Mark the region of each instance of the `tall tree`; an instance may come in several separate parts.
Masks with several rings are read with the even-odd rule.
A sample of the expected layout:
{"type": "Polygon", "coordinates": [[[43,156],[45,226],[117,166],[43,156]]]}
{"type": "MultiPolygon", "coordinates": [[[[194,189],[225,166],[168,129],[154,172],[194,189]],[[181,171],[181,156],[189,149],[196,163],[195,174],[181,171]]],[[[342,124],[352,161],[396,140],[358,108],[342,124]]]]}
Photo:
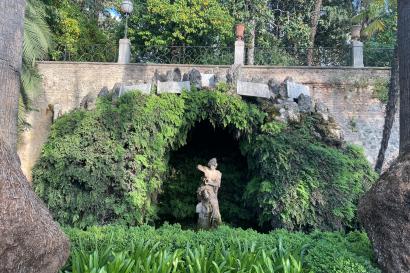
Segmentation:
{"type": "Polygon", "coordinates": [[[394,50],[393,57],[389,87],[388,96],[388,100],[386,106],[386,110],[385,119],[382,137],[381,145],[375,167],[375,172],[381,173],[384,164],[385,158],[385,154],[387,149],[391,134],[392,129],[397,111],[397,105],[399,97],[399,67],[398,50],[397,45],[394,50]]]}
{"type": "Polygon", "coordinates": [[[400,88],[400,155],[410,154],[410,1],[406,0],[398,0],[399,7],[398,36],[399,66],[400,76],[399,78],[400,88]]]}
{"type": "Polygon", "coordinates": [[[322,5],[322,0],[316,0],[314,9],[313,14],[311,20],[311,26],[309,40],[309,46],[307,54],[307,63],[310,67],[313,63],[313,55],[314,53],[315,41],[320,14],[322,5]]]}
{"type": "Polygon", "coordinates": [[[55,273],[64,263],[68,257],[69,245],[67,239],[53,220],[46,207],[34,193],[20,168],[19,160],[16,152],[17,132],[17,113],[20,84],[20,76],[22,64],[22,52],[25,0],[0,0],[0,121],[0,251],[0,272],[9,273],[39,273],[55,273]]]}
{"type": "Polygon", "coordinates": [[[409,218],[410,204],[410,130],[410,18],[410,1],[406,0],[398,0],[398,45],[399,67],[400,103],[400,156],[380,178],[378,182],[366,193],[360,202],[359,207],[359,216],[372,242],[376,258],[383,272],[390,273],[405,273],[410,272],[410,232],[410,222],[409,218]]]}

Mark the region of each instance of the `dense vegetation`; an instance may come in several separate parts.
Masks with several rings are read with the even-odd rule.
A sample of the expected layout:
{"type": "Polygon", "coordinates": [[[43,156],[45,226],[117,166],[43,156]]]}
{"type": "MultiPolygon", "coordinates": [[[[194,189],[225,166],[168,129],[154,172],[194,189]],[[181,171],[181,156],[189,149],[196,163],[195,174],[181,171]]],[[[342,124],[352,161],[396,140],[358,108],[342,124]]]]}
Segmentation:
{"type": "MultiPolygon", "coordinates": [[[[260,234],[251,230],[234,229],[223,226],[211,232],[202,230],[198,232],[183,230],[177,225],[166,225],[158,229],[148,226],[128,228],[117,226],[92,227],[84,231],[72,228],[65,229],[72,243],[73,254],[71,260],[67,263],[66,270],[79,273],[88,272],[95,268],[96,272],[105,266],[105,269],[121,265],[128,265],[132,264],[132,268],[138,267],[138,272],[175,272],[169,269],[176,268],[176,272],[280,272],[351,273],[373,273],[380,272],[374,265],[370,243],[366,235],[360,232],[353,232],[345,235],[341,233],[315,232],[308,235],[302,233],[277,230],[268,234],[260,234]],[[84,266],[91,266],[88,271],[84,270],[84,266]]],[[[113,273],[126,271],[108,271],[113,273]]]]}
{"type": "MultiPolygon", "coordinates": [[[[373,174],[362,152],[352,147],[338,148],[325,144],[316,137],[314,125],[318,125],[313,116],[306,116],[303,123],[286,126],[273,120],[275,113],[268,114],[259,106],[223,92],[224,88],[215,91],[184,93],[180,96],[171,94],[146,96],[134,91],[119,98],[102,98],[94,111],[78,110],[64,116],[54,124],[48,141],[44,146],[41,157],[33,172],[34,187],[39,196],[47,203],[54,216],[60,223],[81,227],[98,224],[119,223],[133,225],[156,221],[158,217],[158,200],[163,201],[160,215],[172,216],[175,221],[182,221],[187,218],[195,219],[195,190],[199,182],[195,169],[196,164],[206,162],[181,161],[175,166],[175,160],[169,160],[170,153],[186,145],[189,131],[202,121],[206,121],[220,130],[225,130],[238,145],[237,152],[220,149],[225,158],[236,157],[224,166],[224,159],[220,165],[228,181],[220,195],[224,219],[228,223],[265,228],[282,227],[299,230],[308,230],[312,228],[336,229],[354,226],[357,201],[373,180],[373,174]],[[240,173],[235,167],[236,159],[243,172],[249,165],[249,173],[240,173]],[[182,162],[185,167],[178,170],[183,176],[175,175],[175,167],[180,168],[182,162]]],[[[208,150],[203,146],[190,150],[200,157],[200,150],[208,150]]],[[[210,159],[204,156],[202,160],[210,159]]]]}
{"type": "MultiPolygon", "coordinates": [[[[285,65],[304,64],[308,48],[310,44],[309,37],[312,27],[311,23],[316,0],[291,1],[287,0],[255,0],[251,1],[239,0],[182,1],[158,0],[133,0],[134,10],[129,21],[129,35],[137,61],[171,62],[170,55],[180,53],[175,47],[172,51],[163,46],[181,46],[184,53],[190,61],[195,60],[202,63],[219,62],[230,63],[232,51],[215,48],[233,47],[234,35],[233,26],[237,23],[246,23],[246,47],[255,48],[255,63],[280,64],[285,65]],[[190,48],[186,46],[211,46],[212,50],[190,48]],[[217,53],[220,59],[214,58],[217,53]]],[[[54,48],[51,52],[51,59],[61,59],[99,61],[113,61],[116,56],[117,41],[123,36],[124,21],[119,11],[119,1],[111,0],[36,0],[45,4],[47,9],[47,22],[51,29],[54,48]]],[[[380,66],[389,64],[390,55],[385,48],[391,48],[395,45],[396,13],[395,0],[390,3],[389,12],[385,11],[384,1],[362,1],[362,9],[354,5],[351,0],[336,1],[332,0],[323,0],[317,27],[317,32],[313,46],[319,48],[315,53],[316,64],[320,62],[349,65],[348,47],[349,35],[352,23],[362,25],[369,30],[362,33],[366,48],[366,63],[380,66]],[[360,10],[360,16],[355,16],[360,10]]]]}

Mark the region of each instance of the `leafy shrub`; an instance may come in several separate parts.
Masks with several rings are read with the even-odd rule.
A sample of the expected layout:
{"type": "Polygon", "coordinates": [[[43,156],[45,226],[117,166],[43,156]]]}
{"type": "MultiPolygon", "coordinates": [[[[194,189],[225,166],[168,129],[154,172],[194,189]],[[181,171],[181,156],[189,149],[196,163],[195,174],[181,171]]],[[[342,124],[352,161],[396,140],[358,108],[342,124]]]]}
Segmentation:
{"type": "Polygon", "coordinates": [[[253,179],[248,183],[245,195],[249,203],[253,203],[254,207],[258,212],[260,224],[294,230],[316,228],[332,230],[355,224],[356,207],[359,198],[370,186],[376,178],[361,150],[352,146],[341,148],[331,147],[318,140],[312,132],[314,125],[319,122],[309,116],[303,123],[294,125],[273,136],[268,133],[256,135],[248,144],[243,146],[244,153],[248,155],[248,165],[252,173],[253,179]]]}
{"type": "MultiPolygon", "coordinates": [[[[112,223],[133,225],[153,222],[158,216],[158,197],[164,189],[163,197],[172,192],[169,160],[170,152],[178,149],[186,144],[188,131],[202,121],[207,121],[213,126],[227,130],[240,144],[242,153],[247,159],[250,180],[231,173],[231,181],[238,179],[235,191],[224,191],[225,213],[230,221],[242,215],[244,219],[259,220],[260,227],[283,227],[291,229],[309,229],[314,228],[337,229],[356,225],[355,217],[357,200],[374,179],[374,175],[362,152],[355,147],[339,148],[330,146],[317,139],[315,129],[320,122],[309,116],[300,124],[293,124],[287,127],[273,120],[262,108],[224,92],[225,88],[221,85],[218,92],[191,92],[180,95],[167,94],[146,96],[136,92],[128,93],[118,99],[104,98],[99,101],[94,111],[77,110],[62,117],[53,125],[49,139],[43,148],[41,157],[33,171],[34,188],[38,194],[48,205],[54,216],[60,223],[80,227],[112,223]]],[[[193,208],[191,202],[195,192],[190,193],[190,198],[181,197],[173,209],[175,217],[186,217],[193,208]]],[[[197,188],[198,180],[187,177],[184,181],[192,181],[197,188]]],[[[173,193],[182,193],[177,185],[173,193]]],[[[223,177],[230,177],[226,172],[223,177]]]]}
{"type": "Polygon", "coordinates": [[[277,230],[267,234],[261,234],[251,230],[234,229],[224,226],[212,231],[197,231],[183,230],[177,225],[165,225],[158,229],[147,226],[128,228],[117,226],[91,227],[85,231],[72,228],[65,229],[72,243],[72,255],[66,266],[66,270],[74,272],[89,272],[84,270],[84,266],[93,265],[98,270],[116,263],[128,265],[132,263],[134,268],[138,264],[139,272],[150,272],[161,263],[167,270],[158,272],[172,272],[168,269],[178,266],[179,272],[218,272],[214,263],[225,272],[305,272],[328,273],[350,273],[354,272],[381,273],[373,264],[373,258],[369,241],[364,233],[356,232],[345,235],[341,233],[315,232],[309,235],[298,232],[290,232],[283,230],[277,230]],[[274,271],[265,267],[270,264],[279,271],[274,271]],[[285,270],[284,264],[288,265],[288,271],[285,270]],[[195,268],[200,265],[202,270],[195,268]]]}

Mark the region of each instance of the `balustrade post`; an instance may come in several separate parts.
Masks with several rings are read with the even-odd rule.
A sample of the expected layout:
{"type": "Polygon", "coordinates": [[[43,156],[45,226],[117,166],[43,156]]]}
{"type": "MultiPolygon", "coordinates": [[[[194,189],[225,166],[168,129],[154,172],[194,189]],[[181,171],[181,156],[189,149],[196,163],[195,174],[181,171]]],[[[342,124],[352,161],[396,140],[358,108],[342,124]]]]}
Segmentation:
{"type": "Polygon", "coordinates": [[[352,37],[352,42],[351,46],[352,50],[352,63],[353,67],[364,67],[364,59],[363,46],[363,42],[360,41],[361,31],[361,25],[356,25],[352,27],[351,35],[352,37]]]}

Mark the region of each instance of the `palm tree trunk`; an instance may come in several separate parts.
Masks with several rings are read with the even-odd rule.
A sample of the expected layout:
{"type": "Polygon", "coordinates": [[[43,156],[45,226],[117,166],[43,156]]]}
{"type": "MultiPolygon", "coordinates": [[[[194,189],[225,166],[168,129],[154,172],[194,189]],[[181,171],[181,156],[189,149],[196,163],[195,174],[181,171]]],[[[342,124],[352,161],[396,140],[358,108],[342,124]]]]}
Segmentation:
{"type": "Polygon", "coordinates": [[[399,20],[398,37],[399,65],[400,75],[399,79],[400,85],[400,154],[402,155],[410,153],[410,1],[406,0],[399,0],[399,20]]]}
{"type": "Polygon", "coordinates": [[[312,67],[313,63],[313,57],[314,51],[315,41],[317,30],[318,23],[320,16],[320,12],[322,5],[322,0],[316,0],[315,5],[314,13],[313,13],[311,21],[311,28],[309,42],[309,46],[307,54],[307,65],[312,67]]]}
{"type": "Polygon", "coordinates": [[[20,85],[20,75],[22,63],[23,22],[24,15],[25,1],[19,0],[14,1],[0,0],[0,60],[0,100],[1,104],[0,111],[0,136],[11,146],[13,150],[16,150],[17,138],[17,127],[18,101],[20,85]]]}
{"type": "Polygon", "coordinates": [[[17,112],[20,83],[20,74],[22,59],[23,25],[25,4],[25,0],[0,0],[0,126],[1,130],[0,137],[0,273],[56,273],[65,262],[68,257],[69,245],[67,239],[53,220],[46,207],[33,191],[21,170],[16,150],[17,134],[17,112]]]}
{"type": "Polygon", "coordinates": [[[385,153],[387,149],[389,141],[397,110],[397,106],[399,95],[399,68],[398,49],[396,44],[394,51],[392,64],[391,71],[390,83],[389,88],[388,101],[386,107],[386,111],[385,120],[381,145],[375,167],[375,171],[380,174],[382,170],[385,158],[385,153]]]}

